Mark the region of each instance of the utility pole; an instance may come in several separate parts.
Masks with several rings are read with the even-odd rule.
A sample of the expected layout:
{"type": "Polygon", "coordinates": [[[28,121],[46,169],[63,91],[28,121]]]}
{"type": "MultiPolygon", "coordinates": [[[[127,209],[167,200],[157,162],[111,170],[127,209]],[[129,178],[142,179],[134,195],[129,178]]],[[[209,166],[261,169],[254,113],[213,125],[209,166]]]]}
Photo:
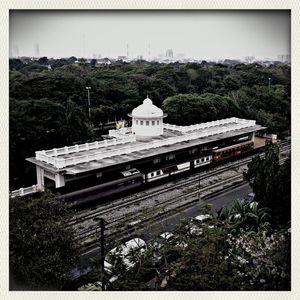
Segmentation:
{"type": "Polygon", "coordinates": [[[88,94],[88,109],[89,121],[89,125],[91,128],[91,116],[90,101],[90,93],[91,87],[87,86],[89,87],[86,87],[88,94]]]}
{"type": "MultiPolygon", "coordinates": [[[[201,176],[200,178],[201,170],[199,170],[199,174],[198,185],[198,200],[200,203],[200,186],[201,188],[200,182],[201,176]]],[[[201,151],[201,155],[202,157],[202,153],[201,151]]],[[[201,162],[200,158],[199,159],[201,162]]]]}
{"type": "Polygon", "coordinates": [[[100,257],[102,275],[102,290],[104,291],[106,290],[105,273],[105,268],[104,264],[105,258],[105,233],[104,235],[105,227],[105,222],[103,218],[100,218],[100,241],[101,259],[100,257]]]}
{"type": "Polygon", "coordinates": [[[199,171],[199,176],[198,183],[199,181],[198,186],[198,201],[200,201],[200,186],[201,188],[200,181],[200,177],[201,179],[200,174],[201,174],[199,171]]]}

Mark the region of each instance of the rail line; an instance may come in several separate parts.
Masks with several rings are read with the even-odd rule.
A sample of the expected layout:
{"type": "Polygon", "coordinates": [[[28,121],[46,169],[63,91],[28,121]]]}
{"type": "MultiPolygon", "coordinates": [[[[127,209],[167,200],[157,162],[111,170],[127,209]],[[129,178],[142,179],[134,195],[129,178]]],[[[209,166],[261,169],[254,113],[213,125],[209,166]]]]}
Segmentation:
{"type": "MultiPolygon", "coordinates": [[[[243,179],[242,171],[246,169],[245,165],[252,160],[252,156],[212,169],[208,171],[191,175],[188,179],[177,180],[167,187],[160,187],[153,192],[146,193],[138,193],[135,195],[115,201],[111,204],[98,206],[96,212],[92,211],[84,212],[70,220],[69,225],[75,227],[78,232],[77,239],[80,243],[83,250],[87,248],[94,247],[97,242],[97,235],[99,227],[98,222],[101,217],[106,217],[107,225],[107,238],[115,236],[117,234],[126,233],[126,229],[119,226],[125,219],[127,223],[144,223],[171,212],[192,204],[199,200],[198,196],[200,192],[202,201],[213,193],[218,192],[218,188],[224,189],[224,186],[234,186],[241,183],[243,179]],[[175,196],[167,197],[156,204],[154,210],[139,209],[137,212],[113,218],[107,217],[108,213],[119,210],[130,205],[137,205],[141,202],[154,197],[163,193],[168,194],[174,190],[179,190],[184,194],[175,196]],[[241,173],[226,179],[221,179],[221,182],[213,183],[209,182],[206,186],[198,186],[200,176],[202,182],[216,175],[221,176],[221,174],[239,168],[241,173]]],[[[290,145],[282,145],[281,152],[289,150],[290,145]]]]}
{"type": "MultiPolygon", "coordinates": [[[[199,177],[203,180],[215,175],[244,166],[252,160],[253,156],[241,159],[241,160],[233,162],[205,171],[199,172],[195,174],[190,175],[186,178],[182,179],[178,179],[172,182],[150,189],[150,191],[146,191],[138,192],[130,196],[119,199],[108,203],[101,204],[95,208],[93,208],[91,212],[90,209],[77,213],[68,223],[71,226],[82,223],[87,220],[105,215],[112,211],[132,205],[145,200],[149,198],[157,196],[163,193],[173,191],[171,190],[182,188],[198,181],[199,181],[199,177]]],[[[261,156],[264,154],[260,154],[261,156]]]]}

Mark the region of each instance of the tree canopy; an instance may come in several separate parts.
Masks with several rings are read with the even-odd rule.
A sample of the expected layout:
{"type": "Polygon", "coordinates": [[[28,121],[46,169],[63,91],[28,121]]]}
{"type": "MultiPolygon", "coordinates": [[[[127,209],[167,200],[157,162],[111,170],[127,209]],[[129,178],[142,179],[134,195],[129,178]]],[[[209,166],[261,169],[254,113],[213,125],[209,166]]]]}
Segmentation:
{"type": "Polygon", "coordinates": [[[214,120],[218,118],[234,116],[243,118],[254,119],[273,133],[281,134],[290,130],[290,65],[273,65],[266,67],[256,64],[243,64],[229,65],[204,62],[200,64],[192,63],[180,63],[164,64],[142,61],[127,63],[114,62],[109,65],[101,65],[94,60],[90,63],[72,56],[67,59],[55,59],[44,57],[37,61],[33,61],[28,58],[10,59],[9,89],[10,95],[10,186],[14,188],[34,183],[31,167],[24,163],[25,158],[34,155],[34,151],[57,147],[93,139],[93,133],[88,126],[88,106],[86,86],[91,86],[90,96],[92,125],[96,129],[100,123],[128,118],[127,114],[148,96],[153,100],[154,104],[163,108],[168,115],[166,122],[184,125],[214,120]],[[271,77],[271,87],[267,86],[271,77]],[[45,64],[52,66],[50,71],[45,64]],[[18,170],[14,165],[14,160],[18,166],[18,170]]]}
{"type": "Polygon", "coordinates": [[[65,204],[55,198],[52,194],[44,193],[42,196],[33,198],[10,198],[9,239],[10,272],[14,281],[28,289],[61,289],[69,280],[68,272],[74,267],[77,260],[78,253],[73,230],[66,226],[66,222],[70,214],[70,211],[65,204]]]}
{"type": "Polygon", "coordinates": [[[264,158],[257,156],[248,164],[248,170],[244,175],[249,182],[255,194],[255,200],[270,210],[272,225],[282,226],[286,226],[287,222],[289,222],[291,217],[291,161],[289,157],[281,166],[279,163],[279,149],[277,145],[269,141],[266,145],[265,154],[264,158]]]}
{"type": "Polygon", "coordinates": [[[199,95],[197,94],[180,94],[175,96],[169,97],[164,101],[162,105],[162,109],[169,115],[169,119],[172,124],[187,125],[199,123],[206,122],[213,120],[236,116],[240,115],[238,107],[234,100],[227,96],[222,96],[214,94],[208,93],[199,95]]]}

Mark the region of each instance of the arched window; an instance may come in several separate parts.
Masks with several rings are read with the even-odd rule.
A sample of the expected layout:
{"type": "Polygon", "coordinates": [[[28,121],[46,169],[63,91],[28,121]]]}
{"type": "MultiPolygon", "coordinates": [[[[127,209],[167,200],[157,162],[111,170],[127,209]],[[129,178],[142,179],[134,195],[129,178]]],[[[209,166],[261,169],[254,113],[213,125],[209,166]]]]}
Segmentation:
{"type": "Polygon", "coordinates": [[[136,125],[138,125],[138,120],[136,120],[136,125]]]}
{"type": "Polygon", "coordinates": [[[159,120],[157,120],[157,125],[159,125],[159,120]]]}
{"type": "Polygon", "coordinates": [[[152,121],[152,126],[156,125],[155,124],[155,121],[152,121]]]}

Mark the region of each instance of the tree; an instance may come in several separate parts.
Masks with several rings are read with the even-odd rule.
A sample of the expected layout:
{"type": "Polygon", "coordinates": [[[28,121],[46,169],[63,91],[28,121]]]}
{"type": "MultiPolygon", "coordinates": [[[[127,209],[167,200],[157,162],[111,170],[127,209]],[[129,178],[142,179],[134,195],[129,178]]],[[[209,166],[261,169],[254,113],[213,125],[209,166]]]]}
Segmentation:
{"type": "Polygon", "coordinates": [[[229,117],[233,117],[239,114],[239,108],[236,102],[232,99],[227,96],[223,96],[215,94],[209,93],[205,93],[203,94],[180,94],[175,96],[169,97],[165,99],[162,105],[163,110],[167,113],[169,117],[170,123],[174,123],[180,125],[187,125],[211,121],[215,120],[229,117]]]}
{"type": "Polygon", "coordinates": [[[290,173],[291,173],[289,158],[283,165],[279,165],[279,149],[277,145],[267,140],[265,151],[265,158],[255,157],[248,165],[248,170],[244,175],[245,179],[248,180],[255,194],[255,201],[259,202],[263,206],[267,207],[270,211],[271,218],[271,222],[280,226],[284,226],[290,221],[291,199],[291,187],[290,189],[291,181],[290,173]]]}
{"type": "Polygon", "coordinates": [[[72,56],[68,58],[68,63],[76,63],[74,62],[78,59],[74,56],[72,56]]]}
{"type": "Polygon", "coordinates": [[[70,215],[70,211],[67,205],[56,199],[55,196],[49,193],[44,193],[42,196],[33,198],[10,198],[9,235],[10,272],[14,279],[31,289],[61,289],[69,280],[69,272],[74,266],[77,260],[78,254],[73,230],[67,226],[66,221],[70,215]]]}
{"type": "Polygon", "coordinates": [[[11,58],[13,59],[9,59],[9,66],[10,70],[15,69],[17,70],[23,67],[24,65],[20,59],[19,59],[11,58]]]}
{"type": "Polygon", "coordinates": [[[80,107],[74,102],[69,98],[66,102],[64,108],[65,124],[61,127],[62,133],[65,137],[65,140],[67,144],[71,144],[72,142],[84,140],[88,138],[89,136],[88,128],[87,123],[88,125],[88,120],[86,116],[80,107]]]}
{"type": "Polygon", "coordinates": [[[43,65],[46,65],[48,62],[48,58],[46,57],[43,57],[39,58],[38,62],[43,65]]]}
{"type": "Polygon", "coordinates": [[[90,63],[91,67],[95,67],[96,66],[97,60],[96,59],[92,59],[90,63]]]}

